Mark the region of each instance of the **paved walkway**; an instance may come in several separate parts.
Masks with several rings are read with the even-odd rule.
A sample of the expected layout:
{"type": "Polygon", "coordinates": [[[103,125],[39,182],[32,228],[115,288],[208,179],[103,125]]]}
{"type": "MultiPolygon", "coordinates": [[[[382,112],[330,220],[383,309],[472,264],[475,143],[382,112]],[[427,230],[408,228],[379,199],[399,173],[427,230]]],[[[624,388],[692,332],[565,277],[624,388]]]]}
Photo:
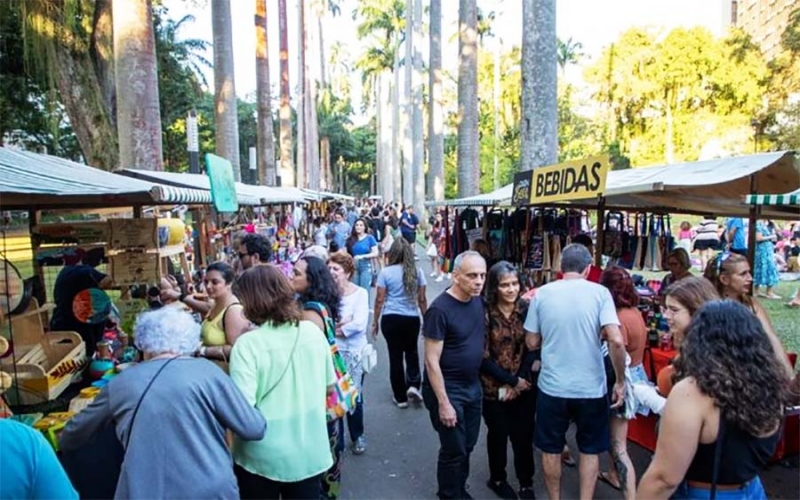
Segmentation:
{"type": "MultiPolygon", "coordinates": [[[[365,381],[365,425],[368,442],[367,452],[360,456],[353,456],[348,449],[345,455],[342,478],[342,499],[412,499],[435,498],[436,488],[436,462],[439,444],[437,435],[432,429],[427,410],[423,406],[398,409],[393,404],[389,381],[386,345],[381,335],[378,340],[379,366],[365,381]]],[[[762,475],[769,498],[800,499],[800,477],[796,468],[775,465],[762,475]]],[[[497,497],[485,486],[489,476],[486,451],[485,434],[486,430],[483,424],[480,438],[471,458],[471,471],[468,483],[471,496],[480,499],[493,499],[497,497]]],[[[565,499],[578,498],[578,474],[575,468],[565,468],[562,475],[562,494],[565,499]]],[[[630,442],[628,449],[639,477],[644,472],[651,459],[650,452],[630,442]]],[[[534,488],[538,498],[546,499],[547,495],[542,476],[540,455],[537,451],[534,488]]],[[[594,498],[605,499],[620,499],[622,494],[602,483],[598,483],[594,498]]],[[[445,289],[447,282],[430,282],[427,291],[429,303],[445,289]]],[[[510,484],[516,489],[518,485],[513,470],[513,457],[509,448],[508,475],[510,484]]],[[[430,271],[428,261],[420,249],[421,260],[419,264],[427,275],[430,271]]],[[[604,456],[601,460],[601,469],[605,470],[609,460],[604,456]]],[[[422,363],[423,347],[420,340],[420,358],[422,363]]],[[[574,439],[570,437],[571,446],[576,450],[574,439]]]]}

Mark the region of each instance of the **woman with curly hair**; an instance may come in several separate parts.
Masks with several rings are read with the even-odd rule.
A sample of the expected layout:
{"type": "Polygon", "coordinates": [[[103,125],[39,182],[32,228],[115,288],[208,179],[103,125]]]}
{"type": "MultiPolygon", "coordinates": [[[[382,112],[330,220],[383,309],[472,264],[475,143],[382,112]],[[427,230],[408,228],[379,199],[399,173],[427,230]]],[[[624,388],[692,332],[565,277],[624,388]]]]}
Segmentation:
{"type": "MultiPolygon", "coordinates": [[[[601,273],[600,284],[608,289],[613,299],[625,344],[627,355],[626,380],[629,376],[632,382],[644,382],[648,379],[642,363],[647,337],[647,328],[638,309],[639,298],[630,275],[625,269],[612,265],[601,273]]],[[[634,398],[626,398],[625,406],[612,410],[610,421],[610,467],[608,472],[600,472],[597,478],[614,488],[620,490],[626,499],[635,499],[635,471],[627,450],[628,420],[634,418],[636,413],[649,414],[647,406],[635,404],[634,398]]],[[[607,393],[611,395],[616,379],[609,356],[604,356],[607,384],[607,393]]]]}
{"type": "Polygon", "coordinates": [[[680,356],[676,361],[675,386],[668,399],[662,418],[654,460],[642,478],[637,493],[637,498],[658,499],[676,498],[767,499],[758,473],[772,455],[778,442],[788,379],[759,320],[741,303],[724,300],[709,302],[697,312],[680,348],[680,356]]]}
{"type": "Polygon", "coordinates": [[[251,442],[235,439],[233,445],[234,471],[238,480],[241,498],[319,498],[321,476],[333,464],[326,428],[326,400],[329,388],[337,381],[330,353],[330,346],[313,322],[304,321],[289,281],[276,266],[261,265],[248,268],[237,280],[236,293],[244,308],[245,317],[260,327],[240,336],[232,349],[229,374],[249,403],[257,408],[268,422],[269,430],[262,440],[251,442]]]}
{"type": "Polygon", "coordinates": [[[420,367],[418,351],[418,341],[421,325],[421,316],[427,311],[426,282],[423,271],[416,267],[413,248],[405,239],[399,238],[394,241],[388,254],[387,266],[382,269],[378,277],[372,328],[372,337],[376,338],[380,327],[386,340],[389,355],[390,381],[393,393],[393,402],[399,409],[407,408],[409,400],[419,404],[422,400],[420,389],[421,383],[420,367]]]}
{"type": "Polygon", "coordinates": [[[500,261],[491,267],[487,275],[484,291],[486,300],[486,342],[481,370],[481,380],[483,391],[482,413],[487,429],[487,447],[490,476],[487,485],[499,498],[536,498],[533,491],[534,463],[533,441],[537,392],[532,365],[538,358],[539,351],[529,352],[525,344],[524,322],[528,311],[528,302],[520,298],[521,287],[517,268],[505,261],[500,261]],[[515,472],[519,485],[517,493],[507,481],[506,466],[508,441],[513,448],[515,472]]]}
{"type": "Polygon", "coordinates": [[[750,265],[746,257],[728,251],[719,253],[707,266],[704,275],[715,287],[722,298],[736,301],[741,303],[758,317],[780,363],[788,376],[794,375],[786,353],[779,339],[775,333],[767,312],[761,303],[750,295],[753,279],[750,265]]]}
{"type": "MultiPolygon", "coordinates": [[[[341,297],[340,292],[325,262],[320,258],[313,256],[303,256],[294,265],[290,281],[302,310],[303,319],[314,323],[325,335],[329,343],[333,347],[331,355],[335,367],[341,357],[335,347],[335,329],[332,325],[338,320],[341,297]]],[[[323,475],[321,483],[322,497],[328,499],[334,499],[339,497],[341,477],[341,460],[344,448],[339,446],[339,428],[338,419],[333,419],[329,416],[327,426],[330,447],[334,463],[323,475]]]]}

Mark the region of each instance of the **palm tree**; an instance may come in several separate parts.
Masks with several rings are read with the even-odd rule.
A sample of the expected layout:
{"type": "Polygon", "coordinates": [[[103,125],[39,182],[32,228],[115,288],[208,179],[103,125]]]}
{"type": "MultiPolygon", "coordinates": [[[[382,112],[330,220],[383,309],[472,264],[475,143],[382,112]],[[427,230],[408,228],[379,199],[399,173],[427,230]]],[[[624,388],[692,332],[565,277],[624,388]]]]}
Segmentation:
{"type": "Polygon", "coordinates": [[[441,0],[431,0],[429,11],[430,20],[429,91],[429,150],[428,154],[429,160],[429,182],[427,183],[429,190],[428,197],[438,201],[444,199],[444,145],[442,99],[442,77],[441,20],[442,15],[441,8],[441,0]]]}
{"type": "Polygon", "coordinates": [[[557,127],[557,63],[556,36],[556,11],[555,0],[523,0],[522,88],[521,153],[521,170],[530,170],[537,167],[556,163],[558,155],[557,127]]]}
{"type": "Polygon", "coordinates": [[[281,169],[281,183],[285,186],[295,186],[295,179],[293,153],[293,139],[291,119],[290,90],[288,52],[288,33],[286,0],[278,0],[279,14],[280,85],[280,147],[281,169]]]}
{"type": "Polygon", "coordinates": [[[404,84],[400,107],[401,111],[401,126],[403,130],[402,153],[402,198],[404,204],[413,204],[414,200],[413,163],[414,147],[413,138],[413,103],[412,99],[413,57],[413,0],[406,0],[404,51],[405,55],[404,68],[404,84]]]}
{"type": "Polygon", "coordinates": [[[377,179],[379,191],[386,201],[400,199],[401,180],[400,175],[400,129],[397,125],[398,121],[398,102],[396,88],[392,89],[391,74],[398,78],[399,50],[405,23],[404,14],[405,8],[403,0],[366,0],[361,2],[352,15],[358,19],[357,35],[359,39],[373,38],[375,45],[368,47],[366,51],[356,62],[356,68],[361,69],[365,103],[375,101],[378,107],[377,118],[377,179]]]}
{"type": "Polygon", "coordinates": [[[150,0],[131,0],[113,3],[113,21],[117,106],[117,125],[121,166],[125,168],[137,168],[151,170],[163,170],[163,158],[158,86],[152,4],[150,0]]]}
{"type": "MultiPolygon", "coordinates": [[[[423,102],[423,91],[422,58],[420,50],[422,43],[422,0],[414,0],[412,20],[412,32],[413,36],[412,47],[413,58],[411,62],[413,67],[412,88],[412,108],[413,174],[413,183],[414,191],[413,202],[418,214],[424,214],[425,189],[424,166],[423,102]]],[[[427,221],[427,217],[421,217],[423,222],[427,221]]]]}
{"type": "Polygon", "coordinates": [[[297,133],[297,165],[296,182],[298,187],[303,188],[308,188],[308,161],[309,163],[307,128],[306,126],[307,116],[306,112],[307,108],[306,98],[307,86],[305,56],[306,54],[306,39],[305,16],[304,2],[297,3],[298,13],[298,98],[296,109],[297,117],[296,129],[297,133]]]}
{"type": "Polygon", "coordinates": [[[267,0],[256,0],[255,24],[256,28],[256,71],[257,115],[257,159],[259,184],[274,186],[276,178],[273,123],[271,109],[268,49],[267,22],[267,0]]]}
{"type": "Polygon", "coordinates": [[[572,37],[569,37],[565,43],[563,40],[557,38],[557,61],[563,77],[567,64],[576,64],[585,55],[582,51],[583,47],[580,42],[574,41],[572,37]]]}
{"type": "MultiPolygon", "coordinates": [[[[229,160],[233,167],[235,181],[241,181],[241,174],[239,156],[239,141],[237,107],[234,73],[234,61],[232,41],[231,13],[230,0],[212,0],[212,26],[214,45],[215,116],[215,131],[216,151],[218,155],[229,160]]],[[[115,2],[117,4],[126,2],[115,2]]]]}
{"type": "Polygon", "coordinates": [[[477,9],[476,0],[459,0],[459,59],[458,82],[458,139],[457,152],[458,192],[460,197],[470,196],[478,194],[480,170],[479,160],[478,107],[477,84],[477,53],[478,49],[477,38],[477,9]]]}

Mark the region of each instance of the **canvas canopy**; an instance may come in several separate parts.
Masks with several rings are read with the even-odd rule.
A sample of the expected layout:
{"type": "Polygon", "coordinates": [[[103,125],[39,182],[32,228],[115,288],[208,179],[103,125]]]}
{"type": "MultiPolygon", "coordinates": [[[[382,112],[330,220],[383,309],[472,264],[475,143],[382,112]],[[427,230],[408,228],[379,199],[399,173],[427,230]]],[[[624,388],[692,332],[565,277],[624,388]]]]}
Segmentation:
{"type": "MultiPolygon", "coordinates": [[[[188,187],[199,189],[210,190],[210,183],[207,175],[186,173],[163,172],[134,169],[124,169],[119,174],[131,177],[175,186],[188,187]]],[[[301,198],[291,193],[285,192],[280,189],[266,186],[254,186],[236,182],[236,191],[240,204],[257,206],[273,204],[303,202],[301,198]]]]}
{"type": "Polygon", "coordinates": [[[437,201],[430,201],[425,203],[426,206],[445,206],[458,207],[481,206],[495,206],[510,205],[512,196],[513,184],[509,184],[498,189],[488,193],[463,198],[437,201]]]}
{"type": "Polygon", "coordinates": [[[168,204],[204,204],[211,203],[210,191],[170,186],[129,178],[58,157],[0,147],[0,207],[4,210],[62,208],[96,208],[168,204]]]}

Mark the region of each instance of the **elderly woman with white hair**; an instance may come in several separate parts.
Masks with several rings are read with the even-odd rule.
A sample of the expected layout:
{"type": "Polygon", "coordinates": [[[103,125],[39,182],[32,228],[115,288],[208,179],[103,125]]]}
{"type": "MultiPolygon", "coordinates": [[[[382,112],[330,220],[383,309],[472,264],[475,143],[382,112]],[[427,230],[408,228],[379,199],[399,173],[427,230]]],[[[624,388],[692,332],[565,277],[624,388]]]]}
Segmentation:
{"type": "Polygon", "coordinates": [[[226,444],[225,431],[229,429],[243,440],[261,440],[266,432],[266,423],[261,413],[248,403],[229,377],[209,360],[191,357],[200,343],[200,327],[188,313],[174,308],[164,308],[140,315],[135,326],[135,344],[144,354],[144,362],[121,373],[110,381],[91,404],[68,423],[61,436],[60,445],[63,450],[77,449],[108,423],[113,421],[117,436],[126,451],[114,498],[146,499],[159,498],[238,498],[239,494],[231,457],[226,444]]]}

